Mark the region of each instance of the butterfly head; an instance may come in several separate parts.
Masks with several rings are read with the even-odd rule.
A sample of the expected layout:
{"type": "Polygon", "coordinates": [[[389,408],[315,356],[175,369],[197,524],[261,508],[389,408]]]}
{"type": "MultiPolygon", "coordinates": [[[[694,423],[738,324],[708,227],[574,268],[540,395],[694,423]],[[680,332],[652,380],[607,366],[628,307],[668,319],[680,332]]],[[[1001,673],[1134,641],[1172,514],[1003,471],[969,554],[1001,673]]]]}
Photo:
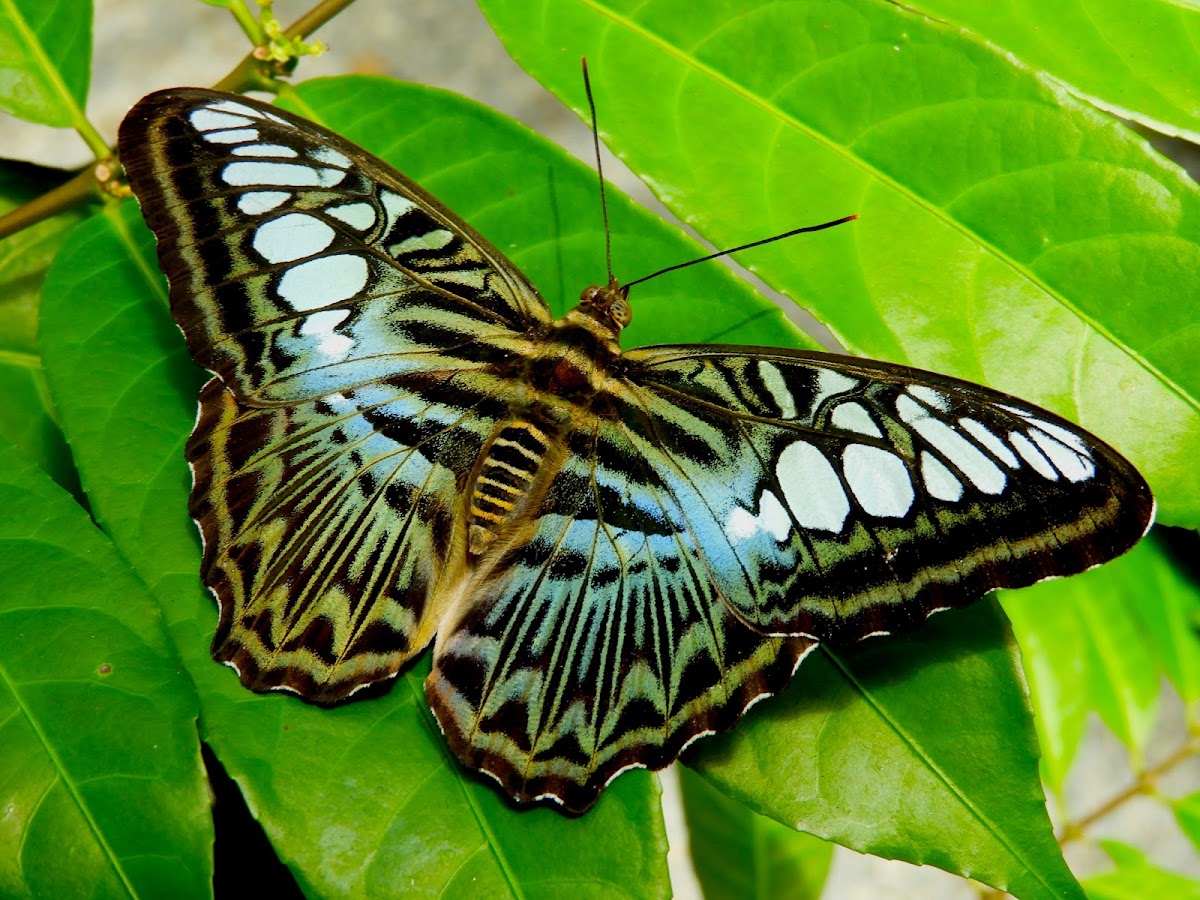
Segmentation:
{"type": "Polygon", "coordinates": [[[607,286],[591,286],[582,291],[578,310],[613,330],[614,334],[619,334],[621,330],[629,324],[632,318],[632,308],[628,301],[628,287],[620,285],[615,278],[611,278],[607,286]]]}

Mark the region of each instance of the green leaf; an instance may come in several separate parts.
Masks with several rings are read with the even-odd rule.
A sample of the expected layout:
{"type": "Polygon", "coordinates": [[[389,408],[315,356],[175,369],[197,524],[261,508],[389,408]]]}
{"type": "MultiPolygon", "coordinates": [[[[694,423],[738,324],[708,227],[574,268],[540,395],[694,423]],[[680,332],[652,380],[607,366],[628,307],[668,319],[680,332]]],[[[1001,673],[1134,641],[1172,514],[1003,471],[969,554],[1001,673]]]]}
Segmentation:
{"type": "Polygon", "coordinates": [[[1016,647],[996,603],[986,602],[967,611],[935,617],[907,637],[867,641],[843,655],[820,648],[801,665],[792,690],[758,710],[732,734],[701,744],[685,760],[724,792],[765,815],[859,851],[933,866],[985,882],[1023,898],[1080,896],[1052,833],[1037,772],[1037,750],[1027,699],[1017,675],[1016,647]]]}
{"type": "Polygon", "coordinates": [[[1200,790],[1178,800],[1172,802],[1173,810],[1181,829],[1196,848],[1200,852],[1200,790]]]}
{"type": "MultiPolygon", "coordinates": [[[[916,364],[1011,391],[1066,415],[1108,440],[1137,463],[1159,496],[1162,521],[1200,525],[1200,345],[1194,312],[1200,305],[1200,187],[1122,126],[972,36],[882,0],[717,3],[674,0],[485,0],[482,6],[516,60],[578,110],[584,104],[577,59],[587,53],[604,135],[620,156],[645,178],[672,209],[720,247],[851,213],[862,216],[852,225],[754,250],[739,258],[824,320],[853,352],[916,364]]],[[[619,271],[626,271],[624,242],[614,248],[619,271]]]]}
{"type": "MultiPolygon", "coordinates": [[[[254,695],[207,655],[217,616],[214,604],[199,583],[199,539],[187,515],[188,471],[183,456],[201,378],[168,314],[151,238],[132,203],[81,227],[54,265],[45,292],[43,339],[50,382],[97,518],[160,599],[172,633],[200,692],[203,734],[243,793],[276,849],[306,891],[322,896],[385,896],[429,891],[451,896],[588,894],[666,896],[665,840],[655,778],[642,771],[620,777],[586,816],[570,820],[551,810],[514,811],[490,784],[466,775],[452,759],[423,698],[424,661],[408,671],[384,695],[324,711],[283,695],[254,695]]],[[[584,265],[603,278],[603,244],[596,231],[595,182],[588,171],[512,122],[451,95],[369,78],[337,78],[301,86],[292,103],[379,153],[440,195],[538,276],[560,312],[578,293],[584,265]],[[395,128],[395,122],[421,122],[420,128],[395,128]],[[569,297],[554,289],[569,284],[569,297]]],[[[698,339],[728,330],[736,340],[785,341],[794,331],[780,312],[729,277],[718,274],[730,296],[718,324],[696,315],[685,326],[698,339]]],[[[670,231],[658,234],[648,216],[615,199],[612,210],[620,232],[643,234],[647,264],[694,252],[694,247],[670,231]]],[[[654,337],[652,316],[642,334],[654,337]]]]}
{"type": "Polygon", "coordinates": [[[0,585],[0,628],[6,637],[0,648],[0,847],[0,893],[7,897],[157,896],[202,897],[211,895],[213,837],[207,789],[195,725],[196,697],[167,638],[156,603],[74,501],[12,447],[0,441],[0,585]]]}
{"type": "Polygon", "coordinates": [[[1193,900],[1200,897],[1200,882],[1153,866],[1136,848],[1114,841],[1103,841],[1103,846],[1117,866],[1114,870],[1088,879],[1083,883],[1090,900],[1144,900],[1148,898],[1170,898],[1174,900],[1193,900]]]}
{"type": "Polygon", "coordinates": [[[1031,589],[1015,592],[1003,592],[1001,598],[1021,649],[1022,664],[1028,683],[1041,752],[1042,774],[1050,790],[1062,799],[1066,776],[1082,741],[1089,711],[1093,708],[1086,686],[1091,678],[1089,646],[1072,586],[1074,578],[1061,582],[1048,582],[1033,587],[1040,589],[1049,584],[1051,596],[1031,589]]]}
{"type": "Polygon", "coordinates": [[[1200,617],[1200,583],[1194,569],[1190,572],[1179,562],[1194,564],[1200,549],[1200,540],[1194,531],[1156,529],[1151,548],[1138,556],[1146,565],[1134,576],[1139,580],[1125,579],[1128,596],[1158,663],[1191,712],[1195,703],[1200,700],[1200,632],[1197,627],[1200,617]],[[1141,600],[1136,601],[1135,584],[1140,584],[1141,600]]]}
{"type": "MultiPolygon", "coordinates": [[[[61,486],[77,495],[80,490],[77,476],[46,389],[36,336],[40,293],[47,267],[69,231],[81,220],[83,214],[75,211],[60,214],[0,240],[0,439],[10,442],[43,467],[61,486]]],[[[67,173],[22,163],[0,161],[0,215],[61,184],[67,173]]]]}
{"type": "Polygon", "coordinates": [[[1200,59],[1195,52],[1200,39],[1200,9],[1174,0],[1099,0],[1051,4],[1020,0],[999,4],[985,0],[922,0],[912,5],[922,12],[962,25],[995,45],[1015,54],[1029,65],[1067,83],[1073,91],[1124,118],[1132,119],[1164,133],[1182,136],[1195,143],[1200,137],[1200,59]]]}
{"type": "Polygon", "coordinates": [[[92,0],[0,0],[0,109],[29,121],[57,127],[79,127],[84,117],[91,67],[92,0]]]}
{"type": "Polygon", "coordinates": [[[821,895],[832,857],[833,845],[754,813],[740,803],[725,796],[688,768],[678,767],[692,863],[705,897],[709,900],[724,898],[779,898],[783,900],[816,900],[821,895]]]}

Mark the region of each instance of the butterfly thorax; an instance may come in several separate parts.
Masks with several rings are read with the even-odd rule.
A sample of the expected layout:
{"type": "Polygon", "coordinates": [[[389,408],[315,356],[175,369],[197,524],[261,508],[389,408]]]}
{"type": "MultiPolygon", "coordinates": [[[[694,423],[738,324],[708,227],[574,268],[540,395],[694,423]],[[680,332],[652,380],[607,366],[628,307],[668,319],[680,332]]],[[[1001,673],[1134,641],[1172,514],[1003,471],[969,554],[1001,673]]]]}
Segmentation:
{"type": "Polygon", "coordinates": [[[607,405],[602,398],[619,371],[619,332],[632,318],[625,292],[614,280],[607,287],[591,287],[583,292],[580,303],[533,340],[516,380],[522,387],[509,419],[497,425],[483,446],[466,494],[470,499],[469,555],[478,558],[498,542],[508,549],[523,542],[525,521],[566,454],[566,435],[598,415],[603,416],[607,405]]]}

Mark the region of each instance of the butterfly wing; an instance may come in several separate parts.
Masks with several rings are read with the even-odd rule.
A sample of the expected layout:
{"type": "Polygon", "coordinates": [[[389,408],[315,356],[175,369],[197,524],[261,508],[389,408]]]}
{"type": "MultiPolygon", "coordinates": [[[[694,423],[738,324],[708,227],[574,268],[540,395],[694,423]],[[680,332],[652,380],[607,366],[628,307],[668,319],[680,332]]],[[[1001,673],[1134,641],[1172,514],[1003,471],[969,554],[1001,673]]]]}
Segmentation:
{"type": "Polygon", "coordinates": [[[882,362],[766,348],[681,346],[652,348],[627,354],[644,399],[646,444],[675,471],[702,469],[706,474],[687,510],[727,602],[746,623],[764,633],[804,634],[823,641],[847,641],[902,629],[939,610],[967,605],[992,589],[1019,587],[1092,568],[1128,550],[1150,528],[1155,506],[1149,488],[1133,466],[1099,439],[1058,416],[1010,396],[959,380],[882,362]]]}
{"type": "Polygon", "coordinates": [[[1092,567],[1127,550],[1148,528],[1154,504],[1143,479],[1115,451],[1059,417],[983,387],[883,363],[815,354],[737,347],[660,347],[626,353],[628,379],[611,387],[601,408],[568,437],[570,453],[542,503],[536,536],[505,559],[505,576],[467,604],[440,632],[427,696],[453,748],[467,763],[490,773],[520,800],[551,797],[572,810],[586,809],[613,775],[631,765],[662,767],[698,736],[730,728],[754,700],[783,689],[813,638],[845,642],[910,626],[939,609],[969,604],[993,588],[1019,586],[1092,567]]]}
{"type": "Polygon", "coordinates": [[[430,639],[437,616],[425,603],[457,503],[459,485],[494,422],[505,413],[506,381],[489,376],[490,364],[513,353],[524,332],[551,319],[534,288],[496,249],[424,191],[375,158],[315,124],[246,98],[202,90],[173,90],[144,97],[121,124],[121,160],[158,242],[161,267],[169,278],[171,306],[194,358],[216,376],[202,392],[200,414],[187,451],[195,474],[191,507],[205,540],[203,575],[222,608],[213,656],[232,664],[253,689],[287,687],[321,703],[337,701],[363,685],[388,676],[430,639]]]}
{"type": "Polygon", "coordinates": [[[615,776],[634,765],[657,769],[669,764],[696,737],[730,729],[751,704],[784,688],[812,643],[803,639],[765,636],[746,627],[723,600],[682,505],[684,475],[662,478],[635,435],[617,423],[592,420],[571,431],[568,452],[538,509],[534,537],[508,553],[495,568],[499,574],[447,615],[440,630],[425,694],[453,751],[469,766],[492,775],[518,802],[550,799],[575,812],[586,810],[615,776]]]}

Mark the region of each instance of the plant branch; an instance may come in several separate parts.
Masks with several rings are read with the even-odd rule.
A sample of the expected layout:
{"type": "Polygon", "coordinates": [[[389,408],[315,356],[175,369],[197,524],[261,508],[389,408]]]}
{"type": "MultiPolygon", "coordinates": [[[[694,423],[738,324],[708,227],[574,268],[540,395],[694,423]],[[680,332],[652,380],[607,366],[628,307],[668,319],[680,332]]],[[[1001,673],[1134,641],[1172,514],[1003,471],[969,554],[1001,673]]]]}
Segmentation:
{"type": "Polygon", "coordinates": [[[46,193],[0,216],[0,240],[10,235],[70,208],[102,198],[101,186],[102,180],[97,171],[98,166],[88,166],[68,181],[46,193]]]}
{"type": "MultiPolygon", "coordinates": [[[[225,76],[213,85],[215,89],[237,92],[252,89],[274,91],[277,87],[274,76],[266,72],[272,63],[261,58],[259,47],[245,57],[225,76]]],[[[290,39],[304,39],[351,4],[355,0],[322,0],[285,30],[284,35],[290,39]]]]}
{"type": "Polygon", "coordinates": [[[1152,792],[1155,788],[1155,782],[1174,767],[1200,751],[1200,741],[1195,737],[1191,737],[1173,753],[1154,766],[1141,773],[1134,784],[1114,796],[1100,806],[1076,821],[1067,823],[1058,839],[1060,846],[1083,838],[1085,829],[1106,816],[1137,795],[1152,792]]]}
{"type": "MultiPolygon", "coordinates": [[[[0,240],[66,209],[101,199],[106,192],[118,195],[119,190],[112,181],[114,167],[107,158],[110,153],[101,136],[83,119],[83,125],[77,124],[77,129],[102,160],[97,164],[86,167],[64,184],[0,217],[0,240]]],[[[215,86],[219,89],[238,91],[254,88],[273,90],[276,86],[274,80],[263,71],[272,64],[251,52],[215,86]]],[[[354,0],[322,0],[285,30],[285,36],[291,39],[304,38],[351,4],[354,0]]]]}

